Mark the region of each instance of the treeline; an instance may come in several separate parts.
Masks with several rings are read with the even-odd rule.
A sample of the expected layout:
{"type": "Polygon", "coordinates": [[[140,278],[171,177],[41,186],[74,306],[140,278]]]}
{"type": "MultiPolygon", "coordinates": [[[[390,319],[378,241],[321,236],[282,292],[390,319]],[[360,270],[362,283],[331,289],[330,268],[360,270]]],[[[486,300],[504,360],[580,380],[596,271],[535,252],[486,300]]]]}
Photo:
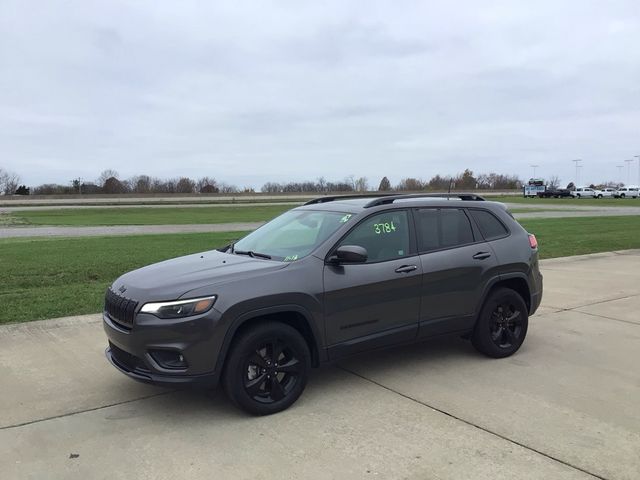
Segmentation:
{"type": "MultiPolygon", "coordinates": [[[[467,169],[465,171],[452,177],[437,175],[428,180],[410,177],[401,179],[396,185],[392,185],[386,175],[379,183],[376,191],[410,191],[433,190],[474,190],[478,189],[493,190],[503,190],[518,189],[522,188],[522,182],[517,176],[492,173],[475,175],[471,170],[467,169]]],[[[330,182],[321,177],[317,181],[293,182],[282,183],[270,182],[264,184],[260,191],[267,193],[288,193],[295,192],[299,193],[312,192],[318,193],[327,192],[362,192],[374,190],[374,185],[370,185],[366,177],[357,178],[350,176],[339,182],[330,182]]]]}
{"type": "MultiPolygon", "coordinates": [[[[220,181],[212,177],[205,176],[196,180],[186,177],[163,179],[146,175],[138,175],[122,180],[117,171],[111,170],[104,170],[96,181],[90,182],[77,178],[64,185],[52,183],[44,184],[30,188],[20,184],[20,176],[0,169],[0,194],[40,195],[91,194],[180,194],[253,193],[254,189],[250,187],[240,187],[220,181]]],[[[321,177],[313,181],[291,182],[281,183],[268,181],[259,190],[264,193],[316,193],[339,192],[392,191],[450,190],[472,190],[481,189],[502,190],[519,189],[523,184],[517,176],[492,173],[475,175],[473,171],[467,170],[452,177],[437,175],[428,180],[410,177],[403,178],[394,186],[385,175],[378,184],[371,184],[366,177],[349,176],[341,180],[331,181],[321,177]]]]}
{"type": "Polygon", "coordinates": [[[105,170],[95,182],[84,182],[80,179],[73,179],[69,185],[51,184],[45,184],[34,187],[31,193],[40,195],[83,194],[124,194],[128,193],[141,194],[185,194],[202,193],[206,194],[227,193],[254,192],[252,188],[241,188],[224,182],[220,182],[214,178],[206,176],[196,180],[186,177],[181,177],[165,179],[143,175],[134,176],[127,179],[120,179],[118,173],[113,170],[105,170]]]}

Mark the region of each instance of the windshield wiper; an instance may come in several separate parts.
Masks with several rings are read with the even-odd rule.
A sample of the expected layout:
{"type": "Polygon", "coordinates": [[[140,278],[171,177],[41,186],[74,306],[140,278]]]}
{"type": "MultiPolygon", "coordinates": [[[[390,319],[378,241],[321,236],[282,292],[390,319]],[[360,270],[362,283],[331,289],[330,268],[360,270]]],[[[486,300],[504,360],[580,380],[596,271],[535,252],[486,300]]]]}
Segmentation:
{"type": "Polygon", "coordinates": [[[253,258],[258,258],[269,259],[273,258],[269,255],[252,251],[248,251],[236,250],[234,248],[233,253],[241,255],[247,255],[253,258]]]}

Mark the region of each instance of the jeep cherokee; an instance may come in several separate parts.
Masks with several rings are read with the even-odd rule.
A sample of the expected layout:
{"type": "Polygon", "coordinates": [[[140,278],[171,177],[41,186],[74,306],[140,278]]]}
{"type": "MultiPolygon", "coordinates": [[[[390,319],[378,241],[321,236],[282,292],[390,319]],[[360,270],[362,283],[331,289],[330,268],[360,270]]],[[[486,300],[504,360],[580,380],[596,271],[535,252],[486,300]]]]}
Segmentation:
{"type": "Polygon", "coordinates": [[[103,324],[110,343],[105,353],[111,364],[130,377],[145,382],[174,386],[192,384],[211,388],[221,382],[233,403],[253,414],[271,414],[287,408],[302,394],[310,368],[371,349],[415,342],[439,335],[454,334],[467,337],[478,351],[493,358],[506,357],[517,351],[525,339],[529,316],[536,311],[542,297],[542,277],[539,271],[536,238],[524,230],[501,203],[489,202],[474,194],[453,195],[396,195],[321,197],[282,214],[236,242],[222,248],[161,262],[121,275],[106,292],[103,324]]]}

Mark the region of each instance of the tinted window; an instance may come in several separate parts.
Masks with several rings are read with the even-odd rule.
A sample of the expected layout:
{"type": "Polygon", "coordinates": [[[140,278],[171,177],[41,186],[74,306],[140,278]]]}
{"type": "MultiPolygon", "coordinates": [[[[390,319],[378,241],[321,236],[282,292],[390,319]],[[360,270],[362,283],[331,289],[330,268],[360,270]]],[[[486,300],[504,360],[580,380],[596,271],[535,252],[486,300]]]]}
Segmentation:
{"type": "Polygon", "coordinates": [[[422,252],[430,251],[442,248],[447,248],[472,243],[474,240],[471,226],[469,220],[463,211],[458,209],[424,209],[416,211],[416,223],[418,231],[419,250],[422,252]]]}
{"type": "Polygon", "coordinates": [[[507,230],[501,222],[490,212],[483,210],[470,210],[470,212],[477,224],[482,234],[486,240],[490,240],[502,237],[508,234],[507,230]]]}
{"type": "Polygon", "coordinates": [[[410,249],[407,211],[390,211],[375,215],[365,220],[357,226],[341,241],[339,245],[356,245],[366,248],[368,256],[368,263],[395,259],[408,255],[410,249]]]}

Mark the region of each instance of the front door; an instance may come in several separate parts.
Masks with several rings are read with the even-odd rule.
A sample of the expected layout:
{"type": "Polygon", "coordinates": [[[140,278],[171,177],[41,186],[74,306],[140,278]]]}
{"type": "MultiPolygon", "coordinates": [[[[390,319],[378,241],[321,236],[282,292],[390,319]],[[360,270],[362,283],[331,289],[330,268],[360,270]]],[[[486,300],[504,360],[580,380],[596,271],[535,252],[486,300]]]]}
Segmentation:
{"type": "Polygon", "coordinates": [[[367,249],[368,261],[362,264],[324,265],[324,297],[326,334],[330,357],[335,358],[359,351],[415,339],[417,332],[422,267],[419,256],[415,252],[409,213],[405,210],[390,210],[371,216],[361,222],[337,245],[357,245],[367,249]]]}

